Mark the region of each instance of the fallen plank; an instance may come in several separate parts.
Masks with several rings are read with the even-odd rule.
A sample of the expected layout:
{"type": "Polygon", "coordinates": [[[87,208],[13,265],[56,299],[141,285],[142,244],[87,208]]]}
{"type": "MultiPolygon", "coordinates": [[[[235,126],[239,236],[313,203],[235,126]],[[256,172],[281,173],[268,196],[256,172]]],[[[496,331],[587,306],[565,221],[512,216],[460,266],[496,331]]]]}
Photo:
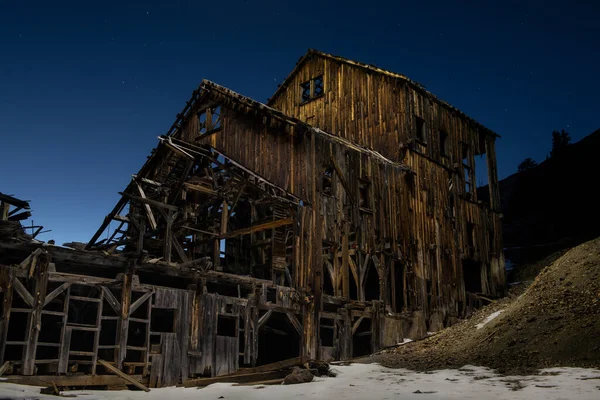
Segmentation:
{"type": "Polygon", "coordinates": [[[231,374],[209,378],[201,378],[191,379],[183,382],[183,386],[188,387],[207,386],[216,383],[227,383],[250,384],[254,382],[259,382],[267,380],[282,379],[290,373],[289,367],[275,370],[244,374],[231,374]]]}
{"type": "MultiPolygon", "coordinates": [[[[69,376],[61,375],[43,375],[33,376],[13,375],[3,376],[3,382],[47,387],[54,382],[58,387],[104,386],[108,386],[121,385],[129,382],[116,375],[73,375],[69,376]]],[[[130,377],[135,380],[142,380],[142,375],[131,375],[130,377]]]]}
{"type": "Polygon", "coordinates": [[[273,385],[280,384],[286,379],[284,378],[279,378],[275,379],[267,380],[254,382],[244,383],[240,383],[234,385],[236,386],[244,386],[265,385],[273,385]]]}
{"type": "Polygon", "coordinates": [[[103,360],[99,359],[98,358],[97,362],[111,372],[125,380],[129,382],[133,385],[146,392],[150,392],[150,389],[134,379],[131,376],[124,373],[109,363],[103,360]]]}
{"type": "Polygon", "coordinates": [[[6,361],[0,368],[0,376],[2,376],[5,372],[11,368],[12,364],[10,361],[6,361]]]}
{"type": "Polygon", "coordinates": [[[298,366],[310,361],[310,357],[306,356],[301,356],[293,358],[252,368],[241,369],[231,375],[241,374],[245,374],[263,372],[285,368],[289,368],[294,366],[298,366]]]}

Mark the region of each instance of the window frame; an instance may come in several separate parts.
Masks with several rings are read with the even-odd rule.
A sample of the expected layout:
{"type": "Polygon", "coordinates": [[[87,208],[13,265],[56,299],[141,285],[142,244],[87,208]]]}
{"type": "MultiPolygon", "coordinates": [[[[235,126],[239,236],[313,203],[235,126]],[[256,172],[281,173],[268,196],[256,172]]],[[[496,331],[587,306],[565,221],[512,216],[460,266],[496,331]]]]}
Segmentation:
{"type": "Polygon", "coordinates": [[[316,76],[306,81],[300,83],[299,85],[301,89],[300,96],[300,105],[306,104],[310,102],[319,98],[323,97],[325,92],[325,82],[324,75],[325,74],[321,73],[316,76]],[[320,93],[316,94],[317,86],[317,81],[320,81],[320,93]],[[308,96],[306,96],[306,91],[308,88],[308,96]]]}

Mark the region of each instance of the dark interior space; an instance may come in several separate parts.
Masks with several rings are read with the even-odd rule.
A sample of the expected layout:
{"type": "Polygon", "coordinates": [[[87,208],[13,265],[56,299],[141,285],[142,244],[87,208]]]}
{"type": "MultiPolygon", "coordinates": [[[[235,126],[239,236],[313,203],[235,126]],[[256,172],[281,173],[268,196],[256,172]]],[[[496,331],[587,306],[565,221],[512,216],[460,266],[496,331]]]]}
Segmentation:
{"type": "Polygon", "coordinates": [[[463,277],[465,285],[465,291],[473,293],[481,293],[482,289],[481,282],[481,263],[469,259],[465,259],[462,263],[463,271],[463,277]]]}
{"type": "Polygon", "coordinates": [[[349,278],[349,293],[350,299],[357,300],[358,300],[358,290],[357,285],[355,281],[354,276],[351,272],[349,278]]]}
{"type": "Polygon", "coordinates": [[[151,315],[151,323],[150,327],[152,332],[164,332],[171,333],[175,331],[174,327],[175,315],[176,309],[152,308],[151,315]]]}
{"type": "Polygon", "coordinates": [[[331,319],[321,318],[320,321],[319,333],[320,343],[321,346],[328,346],[330,347],[334,345],[334,333],[335,321],[331,319]]]}
{"type": "Polygon", "coordinates": [[[359,325],[356,331],[353,336],[352,347],[352,357],[358,357],[366,355],[371,354],[371,336],[372,338],[371,329],[371,319],[367,318],[364,318],[359,325]]]}
{"type": "Polygon", "coordinates": [[[376,269],[371,265],[368,269],[366,274],[365,281],[365,300],[368,301],[375,300],[379,300],[380,296],[380,288],[379,277],[376,269]]]}
{"type": "Polygon", "coordinates": [[[323,275],[323,292],[326,294],[330,295],[334,295],[334,289],[333,284],[331,280],[331,276],[329,272],[326,267],[327,266],[324,266],[323,275]]]}
{"type": "Polygon", "coordinates": [[[278,312],[273,312],[270,318],[260,329],[258,335],[258,352],[257,365],[261,365],[280,361],[299,356],[300,346],[300,339],[298,333],[290,323],[286,315],[278,312]]]}
{"type": "Polygon", "coordinates": [[[237,335],[236,317],[230,316],[218,315],[217,331],[217,335],[219,336],[236,337],[237,335]]]}

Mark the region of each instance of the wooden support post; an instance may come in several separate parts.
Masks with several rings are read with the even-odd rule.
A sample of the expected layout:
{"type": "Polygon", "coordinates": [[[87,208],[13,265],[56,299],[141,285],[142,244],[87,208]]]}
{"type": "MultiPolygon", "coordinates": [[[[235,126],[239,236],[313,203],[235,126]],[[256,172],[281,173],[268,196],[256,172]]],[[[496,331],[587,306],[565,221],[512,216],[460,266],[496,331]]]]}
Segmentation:
{"type": "Polygon", "coordinates": [[[164,241],[165,241],[164,255],[163,259],[167,262],[171,262],[172,237],[172,227],[173,217],[172,219],[173,212],[172,210],[168,210],[166,221],[167,222],[164,241]]]}
{"type": "Polygon", "coordinates": [[[342,296],[349,299],[349,258],[350,260],[349,251],[349,241],[348,243],[349,230],[348,223],[343,221],[343,230],[344,228],[342,239],[342,262],[341,271],[342,279],[341,277],[342,285],[342,296]]]}
{"type": "Polygon", "coordinates": [[[223,269],[220,263],[221,243],[219,238],[223,237],[227,234],[228,216],[228,204],[226,200],[224,200],[221,207],[220,236],[214,240],[214,259],[213,263],[216,271],[222,271],[223,269]]]}
{"type": "Polygon", "coordinates": [[[129,316],[131,304],[131,296],[133,276],[131,272],[128,272],[122,276],[123,280],[121,302],[121,314],[117,326],[117,339],[116,360],[117,368],[120,369],[123,367],[123,362],[126,356],[126,351],[128,336],[129,320],[129,316]]]}
{"type": "Polygon", "coordinates": [[[42,311],[45,301],[48,279],[48,265],[50,261],[50,255],[47,253],[42,253],[39,256],[35,271],[34,272],[35,288],[33,296],[32,312],[29,316],[27,331],[25,333],[25,345],[22,371],[23,375],[33,375],[35,372],[35,359],[39,333],[41,329],[42,311]]]}
{"type": "Polygon", "coordinates": [[[11,310],[13,291],[13,282],[15,278],[14,273],[14,269],[10,267],[0,267],[0,289],[3,293],[3,304],[0,304],[0,313],[1,311],[0,320],[0,364],[4,363],[4,352],[7,338],[8,326],[11,310]]]}

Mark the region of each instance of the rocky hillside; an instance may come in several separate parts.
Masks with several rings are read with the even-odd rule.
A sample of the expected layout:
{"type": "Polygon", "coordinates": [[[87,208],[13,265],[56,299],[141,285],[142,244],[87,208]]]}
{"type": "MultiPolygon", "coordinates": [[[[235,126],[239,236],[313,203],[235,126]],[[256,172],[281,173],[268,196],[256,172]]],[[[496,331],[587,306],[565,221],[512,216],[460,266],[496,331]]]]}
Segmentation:
{"type": "Polygon", "coordinates": [[[379,362],[386,366],[425,370],[462,366],[467,364],[491,367],[503,373],[525,373],[552,366],[600,367],[600,237],[572,249],[540,272],[531,285],[514,290],[511,296],[494,303],[478,311],[473,317],[423,340],[388,349],[365,360],[369,362],[379,362]]]}

